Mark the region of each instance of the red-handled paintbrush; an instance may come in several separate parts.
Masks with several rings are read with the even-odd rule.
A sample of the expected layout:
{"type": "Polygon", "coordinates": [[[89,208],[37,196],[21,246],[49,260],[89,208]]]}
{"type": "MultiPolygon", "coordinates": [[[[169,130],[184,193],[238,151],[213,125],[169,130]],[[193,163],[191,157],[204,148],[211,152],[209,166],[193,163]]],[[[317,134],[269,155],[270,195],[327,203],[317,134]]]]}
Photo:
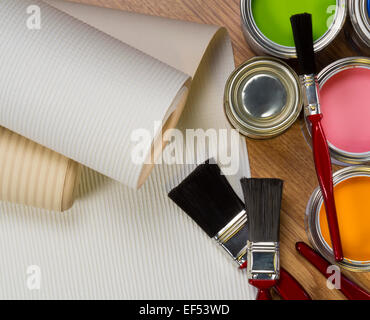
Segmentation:
{"type": "MultiPolygon", "coordinates": [[[[275,284],[274,289],[280,297],[284,300],[311,300],[310,296],[305,290],[301,284],[287,271],[283,267],[280,270],[280,277],[275,284]]],[[[247,261],[239,268],[242,269],[247,269],[247,261]]]]}
{"type": "MultiPolygon", "coordinates": [[[[213,164],[208,161],[199,166],[183,181],[169,193],[169,197],[180,207],[207,233],[210,238],[214,239],[227,254],[243,269],[247,267],[247,250],[248,228],[247,217],[244,203],[239,198],[221,171],[217,164],[213,164]]],[[[287,272],[282,269],[281,279],[275,284],[274,288],[281,297],[286,300],[310,300],[309,296],[302,286],[287,272]]]]}
{"type": "Polygon", "coordinates": [[[249,230],[247,246],[248,250],[248,259],[247,273],[250,284],[259,289],[257,300],[271,300],[270,289],[276,285],[280,277],[279,230],[280,232],[280,214],[283,184],[283,181],[278,179],[242,179],[241,182],[244,194],[247,212],[249,220],[249,230]]]}
{"type": "Polygon", "coordinates": [[[312,126],[312,142],[316,171],[323,196],[334,254],[335,260],[339,262],[343,260],[343,255],[340,236],[334,196],[334,192],[330,154],[325,134],[321,124],[322,116],[320,109],[318,84],[316,74],[316,70],[312,28],[312,18],[310,14],[305,13],[292,16],[291,20],[298,59],[301,71],[301,78],[305,103],[305,114],[312,126]]]}
{"type": "MultiPolygon", "coordinates": [[[[327,272],[328,268],[331,264],[326,260],[318,253],[306,244],[303,242],[297,242],[296,247],[297,251],[311,263],[318,270],[327,278],[328,278],[332,275],[327,272]]],[[[341,275],[341,286],[340,290],[348,299],[353,300],[370,300],[370,293],[365,290],[349,279],[342,274],[341,275]]]]}

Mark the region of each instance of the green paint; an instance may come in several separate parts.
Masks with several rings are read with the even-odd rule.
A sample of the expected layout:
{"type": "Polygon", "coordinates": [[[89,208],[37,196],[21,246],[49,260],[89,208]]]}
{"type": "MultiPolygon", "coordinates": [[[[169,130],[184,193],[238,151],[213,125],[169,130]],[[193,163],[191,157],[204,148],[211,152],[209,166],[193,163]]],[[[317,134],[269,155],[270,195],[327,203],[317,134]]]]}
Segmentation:
{"type": "Polygon", "coordinates": [[[294,46],[294,41],[290,21],[290,17],[295,14],[303,13],[307,12],[312,14],[313,22],[313,32],[315,41],[325,34],[332,23],[336,12],[336,0],[252,0],[252,11],[256,23],[261,32],[269,39],[281,45],[292,47],[294,46]]]}

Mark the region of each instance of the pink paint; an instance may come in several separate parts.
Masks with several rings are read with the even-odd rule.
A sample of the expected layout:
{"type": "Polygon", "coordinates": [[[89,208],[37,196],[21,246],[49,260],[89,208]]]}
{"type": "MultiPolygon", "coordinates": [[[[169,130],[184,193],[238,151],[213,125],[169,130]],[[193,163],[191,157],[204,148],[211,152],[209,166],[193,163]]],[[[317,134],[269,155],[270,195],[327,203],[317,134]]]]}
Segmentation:
{"type": "Polygon", "coordinates": [[[323,120],[322,124],[329,142],[336,147],[344,151],[354,153],[361,153],[370,152],[370,69],[364,68],[351,68],[340,72],[328,80],[323,86],[320,91],[320,98],[323,116],[323,120]]]}

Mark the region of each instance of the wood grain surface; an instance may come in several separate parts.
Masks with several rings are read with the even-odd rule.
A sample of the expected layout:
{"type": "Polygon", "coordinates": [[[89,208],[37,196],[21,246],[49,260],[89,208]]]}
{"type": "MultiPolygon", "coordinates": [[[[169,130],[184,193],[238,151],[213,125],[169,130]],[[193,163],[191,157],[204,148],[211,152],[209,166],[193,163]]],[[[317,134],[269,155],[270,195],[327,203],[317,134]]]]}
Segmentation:
{"type": "MultiPolygon", "coordinates": [[[[262,141],[247,140],[252,173],[253,177],[277,177],[285,180],[285,184],[282,214],[281,239],[281,257],[282,265],[298,279],[314,299],[345,299],[341,293],[335,290],[329,290],[326,286],[326,279],[295,252],[295,243],[299,241],[308,241],[304,226],[304,218],[306,205],[311,194],[318,184],[314,168],[311,152],[301,133],[300,121],[298,121],[286,133],[272,140],[262,141]]],[[[241,29],[240,20],[239,0],[98,0],[69,0],[75,2],[107,7],[153,15],[201,23],[225,26],[232,37],[236,66],[255,55],[245,42],[241,29]]],[[[343,33],[336,42],[327,50],[320,55],[320,68],[341,57],[357,55],[346,44],[343,33]]],[[[344,272],[348,276],[370,290],[370,273],[354,273],[344,272]]],[[[339,166],[333,169],[338,170],[339,166]]]]}

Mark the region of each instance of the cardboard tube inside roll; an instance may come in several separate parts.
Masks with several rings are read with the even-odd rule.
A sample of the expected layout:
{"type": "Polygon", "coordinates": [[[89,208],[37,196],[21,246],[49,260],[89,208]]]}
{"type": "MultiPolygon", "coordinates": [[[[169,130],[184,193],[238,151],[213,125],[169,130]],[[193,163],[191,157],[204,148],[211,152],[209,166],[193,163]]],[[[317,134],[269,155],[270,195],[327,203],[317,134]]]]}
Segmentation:
{"type": "Polygon", "coordinates": [[[0,127],[0,200],[61,212],[69,209],[73,204],[75,197],[75,191],[79,181],[79,164],[63,156],[29,140],[7,129],[0,127]]]}

